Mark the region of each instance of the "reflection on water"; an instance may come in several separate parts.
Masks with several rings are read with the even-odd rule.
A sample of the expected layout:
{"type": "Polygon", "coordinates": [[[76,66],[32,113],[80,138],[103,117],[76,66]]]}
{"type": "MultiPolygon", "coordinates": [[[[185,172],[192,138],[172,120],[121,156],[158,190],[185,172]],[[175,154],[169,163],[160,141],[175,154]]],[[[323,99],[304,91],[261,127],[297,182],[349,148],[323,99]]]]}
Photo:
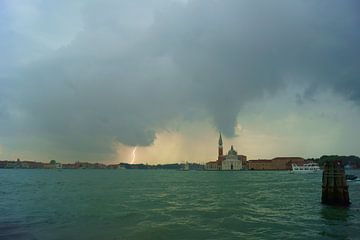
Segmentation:
{"type": "Polygon", "coordinates": [[[352,206],[348,207],[334,206],[323,205],[320,211],[320,215],[323,223],[322,229],[320,233],[321,236],[325,237],[325,239],[358,239],[359,230],[357,226],[352,223],[359,215],[358,209],[357,209],[352,206]]]}
{"type": "MultiPolygon", "coordinates": [[[[330,222],[329,223],[334,221],[339,222],[346,222],[349,216],[349,208],[345,207],[331,206],[324,206],[320,211],[322,219],[324,219],[326,224],[326,222],[330,222]]],[[[332,225],[334,224],[329,224],[332,225]]]]}
{"type": "Polygon", "coordinates": [[[349,234],[351,229],[347,229],[348,225],[346,223],[349,217],[349,209],[344,207],[330,206],[325,206],[321,209],[320,214],[324,224],[324,226],[321,232],[319,233],[324,237],[326,237],[332,239],[349,239],[349,234]]]}

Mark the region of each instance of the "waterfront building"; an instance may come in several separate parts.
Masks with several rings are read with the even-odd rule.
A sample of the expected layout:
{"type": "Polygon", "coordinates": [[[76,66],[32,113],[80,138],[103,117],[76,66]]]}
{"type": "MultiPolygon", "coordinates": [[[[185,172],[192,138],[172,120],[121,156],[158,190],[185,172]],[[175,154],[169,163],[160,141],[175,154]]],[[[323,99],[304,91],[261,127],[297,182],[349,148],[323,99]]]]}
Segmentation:
{"type": "Polygon", "coordinates": [[[292,163],[301,166],[305,163],[305,159],[300,157],[275,157],[277,158],[269,159],[249,160],[248,163],[248,169],[253,170],[291,170],[292,163]]]}
{"type": "Polygon", "coordinates": [[[234,149],[232,145],[231,148],[228,152],[228,154],[224,160],[222,161],[221,166],[221,170],[241,170],[242,168],[242,161],[238,159],[238,157],[237,153],[234,149]]]}
{"type": "Polygon", "coordinates": [[[246,156],[244,155],[238,155],[236,150],[235,150],[233,146],[231,146],[230,150],[229,150],[227,155],[223,155],[223,143],[221,133],[220,134],[218,144],[218,157],[216,161],[213,161],[207,162],[205,166],[205,170],[232,171],[240,170],[246,167],[247,165],[246,160],[246,156]]]}

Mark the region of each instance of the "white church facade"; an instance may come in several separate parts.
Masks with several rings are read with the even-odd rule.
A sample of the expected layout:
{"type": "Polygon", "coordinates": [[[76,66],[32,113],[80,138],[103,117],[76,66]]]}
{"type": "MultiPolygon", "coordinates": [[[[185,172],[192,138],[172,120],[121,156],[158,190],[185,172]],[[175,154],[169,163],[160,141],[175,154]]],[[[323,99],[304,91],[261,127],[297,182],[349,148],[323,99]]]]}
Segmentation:
{"type": "Polygon", "coordinates": [[[221,170],[241,170],[242,168],[242,162],[238,157],[237,153],[233,148],[233,146],[231,146],[231,148],[228,153],[228,154],[224,160],[222,161],[221,166],[221,170]]]}

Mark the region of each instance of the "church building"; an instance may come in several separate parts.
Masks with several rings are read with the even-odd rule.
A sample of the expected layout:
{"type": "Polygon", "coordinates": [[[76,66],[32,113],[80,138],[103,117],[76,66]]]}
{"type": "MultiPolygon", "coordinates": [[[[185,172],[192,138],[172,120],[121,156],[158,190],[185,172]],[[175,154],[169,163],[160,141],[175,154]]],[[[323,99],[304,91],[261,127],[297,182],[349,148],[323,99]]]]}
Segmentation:
{"type": "Polygon", "coordinates": [[[238,155],[237,153],[232,146],[227,155],[223,155],[223,143],[221,133],[220,134],[218,145],[218,159],[215,161],[213,161],[206,163],[205,168],[207,170],[216,170],[233,171],[240,170],[246,168],[247,163],[246,160],[246,156],[242,155],[238,155]]]}

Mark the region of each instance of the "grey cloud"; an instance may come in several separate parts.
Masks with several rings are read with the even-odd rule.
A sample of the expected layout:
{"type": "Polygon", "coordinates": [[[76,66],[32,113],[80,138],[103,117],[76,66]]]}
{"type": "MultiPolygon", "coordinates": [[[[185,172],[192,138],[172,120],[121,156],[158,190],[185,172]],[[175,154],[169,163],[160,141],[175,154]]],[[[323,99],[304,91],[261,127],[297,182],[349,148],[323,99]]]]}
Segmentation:
{"type": "MultiPolygon", "coordinates": [[[[163,130],[169,121],[183,118],[197,110],[206,112],[218,129],[228,136],[233,136],[237,117],[244,104],[279,92],[288,83],[288,76],[301,76],[304,84],[320,88],[332,88],[347,98],[357,102],[360,98],[359,67],[360,34],[358,28],[359,22],[357,1],[340,2],[336,1],[244,1],[232,0],[214,1],[196,0],[185,4],[157,1],[93,1],[84,8],[84,28],[69,45],[58,50],[42,60],[30,64],[23,72],[23,76],[17,80],[13,106],[25,112],[25,122],[34,135],[40,135],[66,148],[72,148],[76,151],[96,151],[111,152],[111,142],[117,141],[130,145],[151,145],[157,132],[163,130]]],[[[310,91],[304,93],[304,99],[314,94],[310,91]]]]}
{"type": "MultiPolygon", "coordinates": [[[[357,12],[359,6],[355,1],[342,4],[337,2],[305,1],[295,3],[287,1],[269,1],[265,3],[261,1],[206,1],[192,1],[186,10],[171,17],[167,15],[158,20],[156,36],[161,36],[161,48],[172,55],[177,64],[181,67],[182,71],[187,73],[190,79],[197,83],[193,85],[198,93],[204,97],[200,101],[212,113],[216,125],[229,136],[233,135],[233,124],[242,105],[250,100],[261,98],[265,92],[273,93],[281,89],[287,81],[286,76],[303,76],[304,82],[310,86],[329,87],[351,99],[356,101],[360,89],[357,85],[359,75],[357,71],[359,62],[357,53],[359,48],[357,43],[360,39],[356,25],[360,24],[357,12]]],[[[310,87],[303,97],[310,97],[310,87]]]]}

